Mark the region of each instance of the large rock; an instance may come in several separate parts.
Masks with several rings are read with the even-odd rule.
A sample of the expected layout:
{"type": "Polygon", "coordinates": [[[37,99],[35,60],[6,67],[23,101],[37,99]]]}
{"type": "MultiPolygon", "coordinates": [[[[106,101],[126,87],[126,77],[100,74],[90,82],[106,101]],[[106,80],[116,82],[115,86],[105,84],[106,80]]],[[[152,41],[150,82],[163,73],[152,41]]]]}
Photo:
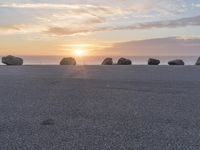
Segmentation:
{"type": "Polygon", "coordinates": [[[159,65],[160,64],[160,60],[151,58],[148,60],[148,65],[159,65]]]}
{"type": "Polygon", "coordinates": [[[171,65],[184,65],[185,64],[183,60],[177,59],[175,60],[169,61],[168,64],[171,65]]]}
{"type": "Polygon", "coordinates": [[[120,58],[117,63],[117,65],[131,65],[132,64],[131,60],[124,58],[120,58]]]}
{"type": "Polygon", "coordinates": [[[76,60],[72,57],[67,57],[69,58],[64,58],[60,61],[60,65],[76,65],[76,60]]]}
{"type": "Polygon", "coordinates": [[[200,65],[200,57],[199,57],[196,63],[196,65],[200,65]]]}
{"type": "Polygon", "coordinates": [[[5,57],[2,57],[2,63],[6,64],[7,65],[23,65],[23,59],[21,58],[10,55],[9,55],[5,57]]]}
{"type": "Polygon", "coordinates": [[[107,58],[103,60],[105,61],[102,62],[102,65],[113,65],[113,59],[111,58],[107,58]]]}

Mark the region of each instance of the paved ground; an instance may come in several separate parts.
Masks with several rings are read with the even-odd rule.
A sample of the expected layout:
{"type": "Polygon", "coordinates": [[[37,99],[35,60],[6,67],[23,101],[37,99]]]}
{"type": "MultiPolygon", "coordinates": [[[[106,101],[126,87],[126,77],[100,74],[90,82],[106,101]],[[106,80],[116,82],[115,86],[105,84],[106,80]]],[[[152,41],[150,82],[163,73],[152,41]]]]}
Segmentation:
{"type": "Polygon", "coordinates": [[[56,66],[24,66],[18,67],[4,66],[0,66],[0,149],[3,150],[198,150],[200,145],[200,67],[190,66],[185,67],[167,66],[81,66],[74,67],[56,66]]]}

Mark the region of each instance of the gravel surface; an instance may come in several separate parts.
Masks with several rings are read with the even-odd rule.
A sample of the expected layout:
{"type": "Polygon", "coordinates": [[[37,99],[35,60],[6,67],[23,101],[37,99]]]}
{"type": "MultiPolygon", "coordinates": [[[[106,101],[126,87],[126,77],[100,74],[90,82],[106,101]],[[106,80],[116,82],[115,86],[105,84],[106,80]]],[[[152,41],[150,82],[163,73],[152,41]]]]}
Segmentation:
{"type": "Polygon", "coordinates": [[[0,149],[3,150],[199,150],[200,144],[200,67],[196,66],[0,66],[0,149]]]}

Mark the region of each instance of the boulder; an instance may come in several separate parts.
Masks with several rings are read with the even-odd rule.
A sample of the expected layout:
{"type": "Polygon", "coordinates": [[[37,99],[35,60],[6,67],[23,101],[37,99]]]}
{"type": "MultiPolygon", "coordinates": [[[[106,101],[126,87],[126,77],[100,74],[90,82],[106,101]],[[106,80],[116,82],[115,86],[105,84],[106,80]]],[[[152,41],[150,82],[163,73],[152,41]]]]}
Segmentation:
{"type": "Polygon", "coordinates": [[[76,65],[76,60],[72,57],[67,57],[69,58],[64,58],[60,61],[60,65],[76,65]]]}
{"type": "Polygon", "coordinates": [[[148,65],[159,65],[160,64],[160,60],[151,58],[148,60],[148,65]]]}
{"type": "Polygon", "coordinates": [[[10,55],[9,55],[5,57],[2,57],[2,63],[6,64],[7,65],[23,65],[23,59],[21,58],[10,55]]]}
{"type": "Polygon", "coordinates": [[[199,57],[196,63],[196,65],[200,65],[200,57],[199,57]]]}
{"type": "Polygon", "coordinates": [[[179,59],[177,59],[175,60],[169,61],[168,64],[171,65],[184,65],[184,61],[179,59]]]}
{"type": "Polygon", "coordinates": [[[107,58],[103,60],[105,61],[102,62],[102,65],[113,65],[113,59],[111,58],[107,58]]]}
{"type": "Polygon", "coordinates": [[[117,63],[117,65],[131,65],[132,64],[131,60],[124,58],[120,58],[117,63]]]}

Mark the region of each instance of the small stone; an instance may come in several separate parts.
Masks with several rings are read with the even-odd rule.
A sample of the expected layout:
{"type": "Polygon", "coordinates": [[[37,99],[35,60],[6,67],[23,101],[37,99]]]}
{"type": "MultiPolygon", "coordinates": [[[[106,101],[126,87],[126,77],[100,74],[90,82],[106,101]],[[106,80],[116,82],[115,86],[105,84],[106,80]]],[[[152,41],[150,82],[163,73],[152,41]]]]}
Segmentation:
{"type": "Polygon", "coordinates": [[[55,123],[53,119],[48,119],[43,121],[42,120],[41,125],[47,126],[48,125],[54,125],[55,123]]]}

